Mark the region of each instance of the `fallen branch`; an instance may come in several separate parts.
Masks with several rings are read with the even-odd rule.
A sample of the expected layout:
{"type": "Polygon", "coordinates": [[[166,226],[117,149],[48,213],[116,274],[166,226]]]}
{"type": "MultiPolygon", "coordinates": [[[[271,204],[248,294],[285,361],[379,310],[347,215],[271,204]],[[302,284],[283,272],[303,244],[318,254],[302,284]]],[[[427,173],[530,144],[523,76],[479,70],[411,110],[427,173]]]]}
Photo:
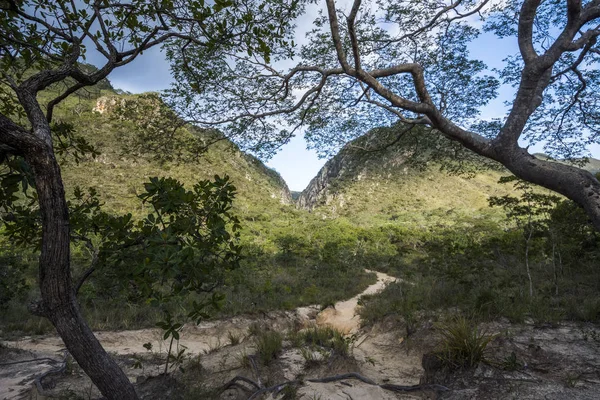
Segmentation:
{"type": "Polygon", "coordinates": [[[19,364],[33,362],[42,362],[58,363],[62,361],[46,357],[41,357],[43,358],[37,358],[25,360],[17,361],[12,362],[0,363],[0,366],[5,366],[19,364]]]}
{"type": "Polygon", "coordinates": [[[258,389],[261,389],[265,387],[261,381],[260,376],[254,355],[250,355],[252,356],[248,356],[248,359],[256,377],[258,386],[258,389]]]}
{"type": "Polygon", "coordinates": [[[67,367],[67,361],[68,353],[65,349],[63,360],[60,366],[54,369],[48,371],[44,373],[35,379],[35,384],[39,395],[43,397],[51,397],[45,390],[42,382],[47,376],[52,375],[57,375],[61,374],[65,372],[67,367]]]}
{"type": "Polygon", "coordinates": [[[360,380],[365,383],[378,386],[374,381],[359,374],[352,372],[354,373],[349,373],[322,378],[318,378],[306,379],[310,382],[321,383],[325,383],[342,380],[344,379],[348,379],[352,378],[360,380]]]}
{"type": "MultiPolygon", "coordinates": [[[[317,383],[326,383],[349,379],[356,379],[373,386],[377,386],[385,390],[397,392],[405,392],[428,391],[442,392],[449,391],[447,387],[440,385],[434,384],[412,385],[408,386],[391,384],[378,384],[372,380],[357,373],[354,372],[327,377],[306,379],[305,382],[317,383]]],[[[298,385],[304,383],[304,380],[291,380],[268,387],[259,389],[250,396],[247,400],[252,400],[263,394],[271,392],[279,392],[283,387],[291,385],[298,385]]],[[[257,385],[253,382],[255,386],[257,385]]]]}
{"type": "Polygon", "coordinates": [[[276,391],[280,391],[283,387],[291,385],[300,384],[302,383],[302,380],[293,380],[273,385],[273,386],[261,389],[252,394],[248,399],[249,400],[255,399],[258,396],[264,393],[267,393],[276,391]]]}
{"type": "Polygon", "coordinates": [[[238,375],[232,379],[223,387],[223,391],[227,390],[228,389],[233,386],[235,386],[243,388],[247,390],[251,390],[237,383],[239,381],[241,381],[249,384],[255,387],[256,390],[260,390],[261,388],[257,383],[250,379],[245,377],[241,376],[238,375]]]}

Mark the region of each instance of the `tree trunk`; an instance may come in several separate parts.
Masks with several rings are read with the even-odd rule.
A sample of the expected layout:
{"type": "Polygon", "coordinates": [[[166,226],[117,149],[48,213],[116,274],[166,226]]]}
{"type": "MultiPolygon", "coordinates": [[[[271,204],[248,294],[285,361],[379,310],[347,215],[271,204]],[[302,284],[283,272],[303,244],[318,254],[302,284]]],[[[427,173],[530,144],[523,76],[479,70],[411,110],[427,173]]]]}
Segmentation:
{"type": "Polygon", "coordinates": [[[533,286],[531,272],[530,270],[529,257],[530,241],[532,236],[533,230],[531,226],[531,223],[527,224],[530,225],[528,226],[529,232],[525,242],[525,261],[529,287],[529,293],[530,301],[533,297],[533,286]]]}
{"type": "Polygon", "coordinates": [[[551,234],[552,246],[552,258],[553,274],[555,290],[555,296],[558,296],[559,292],[558,281],[558,275],[556,261],[556,242],[554,234],[551,234]]]}
{"type": "Polygon", "coordinates": [[[130,400],[138,398],[132,384],[116,363],[105,351],[88,326],[80,313],[72,283],[70,265],[70,235],[68,210],[59,166],[51,148],[39,140],[36,146],[26,149],[25,158],[34,173],[42,222],[42,238],[39,275],[42,300],[41,311],[52,323],[73,357],[107,399],[130,400]]]}
{"type": "Polygon", "coordinates": [[[531,155],[524,149],[516,147],[509,150],[505,148],[496,149],[494,159],[504,165],[517,177],[524,180],[541,186],[563,195],[581,206],[586,212],[596,230],[600,232],[600,183],[593,174],[586,170],[557,162],[541,160],[531,155]]]}

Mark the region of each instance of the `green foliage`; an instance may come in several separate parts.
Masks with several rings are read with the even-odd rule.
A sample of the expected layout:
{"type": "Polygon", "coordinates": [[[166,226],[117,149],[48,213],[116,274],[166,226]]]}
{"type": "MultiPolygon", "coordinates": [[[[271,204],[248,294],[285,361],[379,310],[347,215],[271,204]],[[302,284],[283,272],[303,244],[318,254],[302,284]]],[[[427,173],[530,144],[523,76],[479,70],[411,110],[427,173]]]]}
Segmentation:
{"type": "Polygon", "coordinates": [[[455,368],[471,368],[476,366],[485,359],[485,354],[488,344],[494,339],[494,335],[488,335],[478,330],[477,323],[461,316],[457,316],[447,322],[440,324],[438,328],[442,338],[441,344],[442,348],[438,356],[449,366],[455,368]]]}
{"type": "Polygon", "coordinates": [[[10,300],[21,297],[26,292],[29,287],[26,277],[26,269],[27,265],[22,256],[3,245],[0,249],[0,310],[8,309],[10,300]]]}
{"type": "Polygon", "coordinates": [[[223,139],[222,135],[215,132],[211,134],[207,131],[200,134],[193,134],[195,128],[183,129],[186,124],[174,112],[171,108],[166,105],[156,93],[148,93],[126,99],[116,97],[112,98],[117,104],[114,114],[116,118],[123,120],[127,124],[131,123],[134,127],[133,134],[125,137],[122,146],[122,154],[132,158],[149,156],[162,164],[172,161],[181,162],[191,162],[202,155],[210,144],[223,139]]]}
{"type": "Polygon", "coordinates": [[[320,347],[331,351],[331,356],[340,356],[344,357],[348,356],[350,340],[344,337],[342,333],[331,327],[326,326],[320,327],[314,326],[299,332],[301,341],[310,348],[320,347]]]}
{"type": "MultiPolygon", "coordinates": [[[[166,340],[170,337],[169,347],[167,353],[167,358],[166,360],[164,374],[167,374],[169,370],[169,365],[174,366],[180,365],[183,363],[184,355],[186,349],[183,345],[179,350],[179,342],[180,335],[179,333],[183,327],[183,324],[173,321],[172,316],[168,311],[165,311],[164,316],[164,320],[157,322],[156,326],[160,327],[164,331],[163,340],[166,340]],[[175,353],[172,352],[173,342],[176,341],[178,349],[175,353]]],[[[143,346],[149,350],[152,348],[146,346],[148,343],[143,346]]]]}
{"type": "Polygon", "coordinates": [[[548,229],[546,220],[550,217],[550,213],[561,199],[559,196],[542,193],[534,190],[534,186],[527,182],[518,179],[514,176],[507,176],[500,179],[499,183],[505,183],[514,182],[514,187],[516,191],[521,193],[520,197],[508,195],[497,197],[493,196],[488,200],[491,207],[498,206],[503,207],[506,212],[508,218],[514,221],[523,231],[525,236],[529,236],[548,229]]]}
{"type": "Polygon", "coordinates": [[[505,357],[501,364],[502,368],[508,371],[515,371],[521,369],[523,366],[521,362],[518,359],[515,352],[511,352],[508,356],[505,357]]]}
{"type": "Polygon", "coordinates": [[[283,337],[279,332],[270,330],[265,330],[256,335],[254,339],[258,358],[262,365],[269,365],[272,361],[278,357],[282,350],[283,344],[283,337]]]}

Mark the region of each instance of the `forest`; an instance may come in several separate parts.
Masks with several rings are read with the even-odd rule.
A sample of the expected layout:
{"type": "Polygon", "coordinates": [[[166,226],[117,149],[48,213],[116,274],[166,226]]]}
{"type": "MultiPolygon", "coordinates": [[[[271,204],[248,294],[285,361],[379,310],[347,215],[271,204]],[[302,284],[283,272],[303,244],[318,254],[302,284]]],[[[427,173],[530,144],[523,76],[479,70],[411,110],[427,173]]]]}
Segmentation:
{"type": "Polygon", "coordinates": [[[0,0],[0,398],[212,399],[583,398],[596,398],[600,376],[600,273],[597,268],[600,251],[600,161],[593,158],[597,139],[599,1],[450,1],[396,2],[216,1],[0,0]],[[301,131],[308,146],[329,161],[301,193],[291,192],[282,176],[263,163],[301,131]],[[112,86],[111,72],[141,60],[156,47],[170,64],[173,83],[162,92],[130,93],[112,86]],[[513,42],[515,51],[498,69],[470,56],[485,35],[513,42]],[[505,116],[488,118],[484,108],[506,95],[505,116]]]}

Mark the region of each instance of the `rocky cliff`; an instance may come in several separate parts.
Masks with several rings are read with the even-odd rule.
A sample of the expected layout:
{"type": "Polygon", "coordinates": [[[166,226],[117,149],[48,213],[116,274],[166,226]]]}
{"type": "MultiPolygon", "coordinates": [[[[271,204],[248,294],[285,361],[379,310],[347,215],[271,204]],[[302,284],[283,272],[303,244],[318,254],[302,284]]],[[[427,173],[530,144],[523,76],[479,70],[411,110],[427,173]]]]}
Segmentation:
{"type": "Polygon", "coordinates": [[[329,205],[336,201],[343,207],[344,199],[344,189],[364,179],[371,180],[385,181],[391,179],[398,175],[406,175],[410,168],[418,168],[423,159],[415,157],[415,150],[408,145],[409,139],[405,137],[397,141],[398,136],[403,136],[402,131],[394,127],[371,130],[365,135],[345,145],[340,152],[326,163],[316,176],[300,194],[297,201],[297,206],[303,209],[312,210],[321,205],[329,205]]]}

